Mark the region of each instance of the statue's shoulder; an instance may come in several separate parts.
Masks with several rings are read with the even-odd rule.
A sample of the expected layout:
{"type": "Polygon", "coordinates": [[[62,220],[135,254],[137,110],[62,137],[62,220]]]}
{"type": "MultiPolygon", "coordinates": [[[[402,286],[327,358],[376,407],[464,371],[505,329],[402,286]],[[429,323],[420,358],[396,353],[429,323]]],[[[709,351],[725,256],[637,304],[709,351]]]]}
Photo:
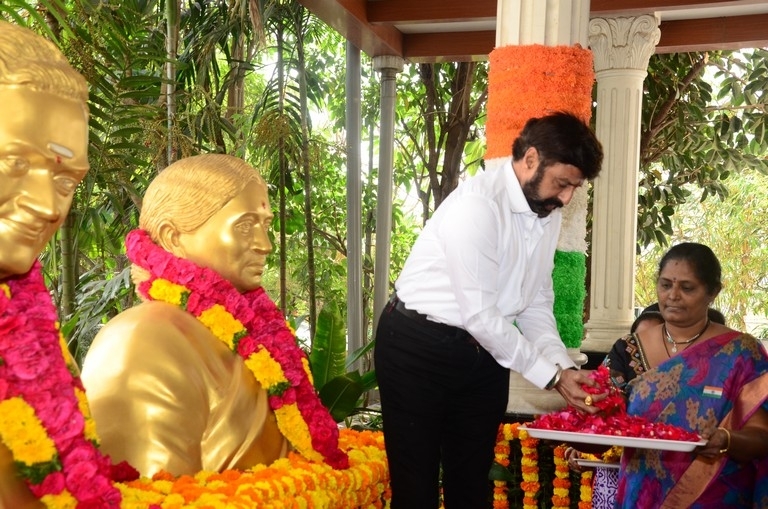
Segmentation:
{"type": "Polygon", "coordinates": [[[152,301],[139,304],[120,313],[108,321],[96,334],[89,351],[104,349],[112,352],[144,347],[161,348],[165,347],[171,349],[183,347],[190,339],[203,334],[207,331],[192,314],[178,307],[164,302],[152,301]]]}
{"type": "Polygon", "coordinates": [[[98,365],[110,359],[120,358],[126,365],[151,365],[155,360],[175,363],[208,364],[218,359],[228,359],[232,353],[205,326],[190,313],[174,305],[158,301],[149,301],[125,310],[108,321],[97,333],[89,349],[84,362],[84,372],[88,369],[89,362],[98,359],[98,365]]]}

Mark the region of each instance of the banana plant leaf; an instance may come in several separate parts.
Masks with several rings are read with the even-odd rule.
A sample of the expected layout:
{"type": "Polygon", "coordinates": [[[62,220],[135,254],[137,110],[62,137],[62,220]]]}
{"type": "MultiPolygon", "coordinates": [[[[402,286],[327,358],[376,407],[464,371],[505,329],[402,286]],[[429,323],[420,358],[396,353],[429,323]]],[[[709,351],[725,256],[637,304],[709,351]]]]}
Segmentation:
{"type": "Polygon", "coordinates": [[[328,382],[336,377],[345,373],[346,349],[346,324],[337,305],[332,302],[326,302],[318,316],[316,330],[312,343],[312,347],[309,357],[310,366],[314,381],[315,388],[320,391],[328,382]]]}

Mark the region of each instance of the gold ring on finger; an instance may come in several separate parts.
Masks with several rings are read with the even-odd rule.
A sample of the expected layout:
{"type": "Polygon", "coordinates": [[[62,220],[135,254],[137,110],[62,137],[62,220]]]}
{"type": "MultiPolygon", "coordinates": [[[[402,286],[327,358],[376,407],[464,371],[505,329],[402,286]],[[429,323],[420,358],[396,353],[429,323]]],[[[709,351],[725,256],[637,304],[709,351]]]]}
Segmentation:
{"type": "Polygon", "coordinates": [[[584,400],[585,405],[588,406],[592,406],[593,402],[591,395],[588,395],[584,400]]]}

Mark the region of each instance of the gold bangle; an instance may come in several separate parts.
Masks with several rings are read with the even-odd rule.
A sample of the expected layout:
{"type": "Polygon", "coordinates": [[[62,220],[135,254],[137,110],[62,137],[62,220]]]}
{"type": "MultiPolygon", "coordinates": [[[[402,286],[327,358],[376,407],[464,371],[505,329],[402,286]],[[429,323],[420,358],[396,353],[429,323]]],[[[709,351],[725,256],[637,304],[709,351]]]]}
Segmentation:
{"type": "Polygon", "coordinates": [[[721,454],[726,454],[728,451],[730,447],[731,443],[731,436],[730,431],[722,427],[718,427],[717,429],[722,431],[725,432],[727,438],[726,439],[726,444],[725,448],[720,449],[719,452],[721,454]]]}

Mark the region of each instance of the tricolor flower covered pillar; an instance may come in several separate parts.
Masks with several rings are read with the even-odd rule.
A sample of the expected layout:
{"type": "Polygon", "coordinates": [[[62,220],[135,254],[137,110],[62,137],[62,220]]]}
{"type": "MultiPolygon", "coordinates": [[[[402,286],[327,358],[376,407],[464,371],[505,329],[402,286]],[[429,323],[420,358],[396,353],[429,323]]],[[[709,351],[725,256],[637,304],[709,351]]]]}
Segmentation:
{"type": "MultiPolygon", "coordinates": [[[[592,54],[586,49],[589,1],[566,0],[542,2],[538,0],[499,0],[496,48],[490,53],[486,167],[490,168],[503,166],[510,157],[512,143],[528,119],[559,111],[569,111],[587,122],[590,118],[594,78],[592,54]]],[[[579,351],[583,333],[582,313],[586,291],[586,222],[587,190],[583,188],[576,192],[571,202],[563,211],[563,224],[557,250],[553,279],[555,287],[555,316],[561,337],[577,361],[583,363],[585,358],[579,351]]],[[[530,414],[544,413],[563,406],[564,402],[558,394],[544,393],[514,372],[510,384],[509,412],[530,414]]]]}

